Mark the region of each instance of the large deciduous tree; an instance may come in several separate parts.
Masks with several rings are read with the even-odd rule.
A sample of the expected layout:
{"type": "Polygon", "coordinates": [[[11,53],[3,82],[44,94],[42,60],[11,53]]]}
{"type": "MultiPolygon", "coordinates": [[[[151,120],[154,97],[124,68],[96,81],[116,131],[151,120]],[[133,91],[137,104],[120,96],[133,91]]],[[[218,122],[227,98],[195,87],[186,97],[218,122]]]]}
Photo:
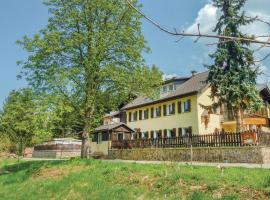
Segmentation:
{"type": "Polygon", "coordinates": [[[47,27],[42,30],[31,38],[25,37],[19,42],[30,54],[27,60],[20,63],[23,67],[23,73],[27,78],[31,85],[39,91],[43,90],[51,94],[55,93],[65,95],[67,98],[71,96],[76,98],[76,104],[72,107],[82,114],[83,118],[82,148],[81,157],[87,157],[89,150],[89,134],[101,113],[109,106],[116,107],[121,103],[134,95],[141,94],[151,95],[155,93],[154,86],[158,86],[161,82],[161,75],[158,69],[154,67],[150,69],[146,66],[141,55],[143,51],[148,51],[141,29],[140,16],[134,10],[129,8],[123,0],[46,0],[45,3],[49,8],[50,16],[47,27]]]}
{"type": "MultiPolygon", "coordinates": [[[[232,110],[235,116],[237,124],[237,130],[240,131],[242,124],[242,112],[248,110],[257,110],[261,105],[261,99],[256,88],[256,79],[259,73],[258,69],[254,67],[255,63],[254,62],[253,52],[250,47],[250,43],[246,41],[228,40],[220,39],[215,53],[210,56],[214,59],[214,64],[208,67],[210,69],[208,80],[211,86],[211,94],[212,98],[218,100],[218,104],[225,104],[227,108],[232,110]]],[[[241,37],[252,37],[242,33],[240,28],[248,24],[253,22],[253,20],[246,17],[244,12],[242,10],[246,0],[213,0],[213,4],[220,10],[221,14],[214,31],[221,35],[243,38],[241,37]]]]}

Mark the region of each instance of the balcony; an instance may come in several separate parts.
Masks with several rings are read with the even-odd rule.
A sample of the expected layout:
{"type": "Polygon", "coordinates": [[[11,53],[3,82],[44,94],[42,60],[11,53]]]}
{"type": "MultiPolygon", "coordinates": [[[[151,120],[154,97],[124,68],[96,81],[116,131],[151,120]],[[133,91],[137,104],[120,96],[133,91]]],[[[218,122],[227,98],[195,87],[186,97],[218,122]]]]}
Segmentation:
{"type": "MultiPolygon", "coordinates": [[[[268,109],[265,107],[260,110],[256,112],[245,112],[243,115],[243,119],[250,118],[267,118],[267,119],[269,118],[268,109]]],[[[236,120],[234,115],[233,111],[226,110],[222,113],[224,114],[221,116],[223,122],[235,121],[236,120]]]]}

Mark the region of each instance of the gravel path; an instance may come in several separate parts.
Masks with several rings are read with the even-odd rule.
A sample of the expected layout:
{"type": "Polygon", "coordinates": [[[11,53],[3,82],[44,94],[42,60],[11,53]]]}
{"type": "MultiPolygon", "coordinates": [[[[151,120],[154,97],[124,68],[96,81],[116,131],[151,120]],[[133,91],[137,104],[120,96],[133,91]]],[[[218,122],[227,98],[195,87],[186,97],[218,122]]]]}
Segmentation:
{"type": "MultiPolygon", "coordinates": [[[[114,160],[99,160],[103,162],[122,163],[128,163],[147,164],[173,164],[186,165],[201,166],[205,166],[220,167],[218,168],[225,167],[234,167],[253,168],[257,168],[270,169],[270,164],[258,164],[240,163],[215,163],[197,162],[180,162],[162,161],[145,161],[127,160],[121,160],[118,159],[114,160]]],[[[67,159],[56,159],[34,158],[24,158],[21,160],[32,161],[48,161],[65,160],[69,160],[67,159]]]]}
{"type": "Polygon", "coordinates": [[[195,162],[179,162],[161,161],[143,161],[125,160],[101,160],[104,162],[110,162],[118,163],[120,162],[125,163],[129,163],[148,164],[173,164],[186,165],[201,166],[205,166],[222,167],[236,167],[253,168],[257,168],[270,169],[270,164],[258,164],[240,163],[213,163],[195,162]]]}

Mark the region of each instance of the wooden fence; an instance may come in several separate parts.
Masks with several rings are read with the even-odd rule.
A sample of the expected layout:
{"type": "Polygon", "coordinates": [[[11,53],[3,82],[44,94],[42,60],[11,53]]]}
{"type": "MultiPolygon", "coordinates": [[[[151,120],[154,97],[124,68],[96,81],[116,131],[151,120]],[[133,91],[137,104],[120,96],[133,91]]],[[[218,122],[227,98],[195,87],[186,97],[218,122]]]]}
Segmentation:
{"type": "Polygon", "coordinates": [[[193,135],[181,137],[167,138],[147,139],[125,140],[120,141],[118,140],[112,141],[111,148],[114,149],[121,149],[144,148],[179,148],[200,147],[216,147],[239,146],[258,146],[258,141],[259,133],[256,131],[245,131],[247,132],[235,133],[230,133],[220,132],[211,134],[201,135],[193,135]]]}

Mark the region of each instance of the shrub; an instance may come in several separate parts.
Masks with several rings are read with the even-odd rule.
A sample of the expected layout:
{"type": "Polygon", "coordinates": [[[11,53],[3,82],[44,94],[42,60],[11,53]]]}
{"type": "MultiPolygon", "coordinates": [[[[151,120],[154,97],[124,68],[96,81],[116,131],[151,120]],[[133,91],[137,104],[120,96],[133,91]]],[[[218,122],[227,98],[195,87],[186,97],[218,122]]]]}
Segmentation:
{"type": "Polygon", "coordinates": [[[0,132],[0,152],[10,152],[11,150],[11,146],[12,146],[9,139],[7,137],[3,136],[2,137],[0,132]]]}

